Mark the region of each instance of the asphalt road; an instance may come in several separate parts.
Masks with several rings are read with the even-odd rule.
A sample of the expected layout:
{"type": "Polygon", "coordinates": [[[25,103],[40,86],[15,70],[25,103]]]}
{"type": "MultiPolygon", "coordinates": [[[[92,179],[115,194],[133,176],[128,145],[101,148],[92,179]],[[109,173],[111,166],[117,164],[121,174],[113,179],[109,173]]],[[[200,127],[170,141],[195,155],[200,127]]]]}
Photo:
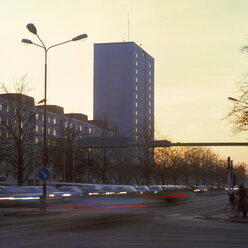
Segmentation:
{"type": "Polygon", "coordinates": [[[224,194],[218,194],[214,195],[208,194],[190,194],[183,200],[169,204],[162,201],[156,201],[149,199],[121,199],[93,200],[85,202],[69,202],[49,207],[47,212],[39,212],[36,208],[10,209],[0,209],[0,248],[32,248],[47,247],[94,248],[143,247],[193,247],[202,248],[209,247],[214,248],[223,247],[227,248],[232,247],[238,248],[244,247],[248,248],[248,221],[238,218],[231,220],[224,214],[224,208],[228,197],[224,194]],[[6,215],[3,214],[12,212],[12,214],[6,215]]]}

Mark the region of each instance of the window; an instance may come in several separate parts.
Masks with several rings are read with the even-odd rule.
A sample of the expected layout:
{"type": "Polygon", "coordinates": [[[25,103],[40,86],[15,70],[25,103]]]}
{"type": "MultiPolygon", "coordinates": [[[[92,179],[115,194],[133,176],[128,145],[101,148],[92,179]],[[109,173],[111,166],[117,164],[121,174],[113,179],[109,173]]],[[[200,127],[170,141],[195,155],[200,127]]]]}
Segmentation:
{"type": "Polygon", "coordinates": [[[149,109],[149,114],[151,114],[151,109],[149,109]]]}
{"type": "Polygon", "coordinates": [[[39,132],[39,126],[37,124],[35,128],[36,132],[39,132]]]}
{"type": "Polygon", "coordinates": [[[93,133],[92,132],[92,129],[90,127],[89,129],[89,134],[93,133]]]}
{"type": "Polygon", "coordinates": [[[135,62],[136,66],[138,66],[138,61],[135,62]]]}
{"type": "Polygon", "coordinates": [[[136,109],[138,107],[138,103],[136,101],[135,105],[136,109]]]}
{"type": "Polygon", "coordinates": [[[136,53],[135,57],[136,55],[136,58],[138,58],[138,54],[136,53]]]}
{"type": "Polygon", "coordinates": [[[150,87],[152,86],[149,86],[149,90],[150,92],[152,88],[150,87]]]}
{"type": "Polygon", "coordinates": [[[137,68],[135,72],[136,72],[137,75],[138,73],[138,69],[137,68]]]}
{"type": "Polygon", "coordinates": [[[1,105],[0,103],[0,111],[2,111],[3,107],[2,103],[1,105]]]}
{"type": "Polygon", "coordinates": [[[151,93],[149,93],[149,98],[151,98],[151,93]]]}
{"type": "Polygon", "coordinates": [[[10,110],[10,106],[8,104],[7,107],[6,111],[9,112],[10,110]]]}
{"type": "Polygon", "coordinates": [[[39,138],[37,137],[35,137],[35,143],[38,144],[39,142],[39,138]]]}
{"type": "Polygon", "coordinates": [[[69,127],[68,126],[68,122],[66,120],[65,124],[65,128],[69,127]]]}
{"type": "Polygon", "coordinates": [[[138,91],[138,86],[136,86],[136,91],[138,91]]]}
{"type": "Polygon", "coordinates": [[[138,124],[138,119],[137,120],[136,118],[135,123],[138,124]]]}
{"type": "Polygon", "coordinates": [[[37,121],[39,118],[39,113],[37,113],[35,115],[37,121]]]}
{"type": "Polygon", "coordinates": [[[49,116],[48,118],[48,123],[52,122],[51,121],[51,118],[49,116]]]}
{"type": "Polygon", "coordinates": [[[138,115],[138,111],[135,111],[135,115],[137,116],[138,115]]]}
{"type": "Polygon", "coordinates": [[[149,71],[149,75],[151,75],[151,71],[149,71]]]}
{"type": "Polygon", "coordinates": [[[151,106],[152,105],[150,100],[149,102],[149,106],[151,106]]]}
{"type": "Polygon", "coordinates": [[[48,133],[49,135],[51,133],[51,129],[49,127],[47,131],[48,133]]]}
{"type": "Polygon", "coordinates": [[[53,135],[56,136],[56,131],[57,130],[53,129],[53,135]]]}
{"type": "Polygon", "coordinates": [[[56,125],[57,121],[56,122],[56,118],[53,119],[53,124],[56,125]]]}
{"type": "Polygon", "coordinates": [[[151,83],[151,78],[149,78],[149,83],[151,83]]]}
{"type": "Polygon", "coordinates": [[[135,81],[138,82],[138,78],[136,76],[135,81]]]}
{"type": "Polygon", "coordinates": [[[135,98],[138,99],[138,94],[135,94],[135,98]]]}

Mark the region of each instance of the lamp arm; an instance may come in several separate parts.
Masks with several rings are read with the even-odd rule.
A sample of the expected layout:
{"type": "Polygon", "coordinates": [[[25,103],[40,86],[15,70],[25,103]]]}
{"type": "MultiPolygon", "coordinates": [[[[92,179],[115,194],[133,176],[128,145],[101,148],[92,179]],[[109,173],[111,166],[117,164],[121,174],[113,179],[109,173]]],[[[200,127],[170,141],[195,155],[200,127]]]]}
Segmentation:
{"type": "Polygon", "coordinates": [[[52,48],[63,44],[71,42],[73,40],[67,40],[69,41],[62,42],[51,46],[47,48],[47,51],[52,48]]]}

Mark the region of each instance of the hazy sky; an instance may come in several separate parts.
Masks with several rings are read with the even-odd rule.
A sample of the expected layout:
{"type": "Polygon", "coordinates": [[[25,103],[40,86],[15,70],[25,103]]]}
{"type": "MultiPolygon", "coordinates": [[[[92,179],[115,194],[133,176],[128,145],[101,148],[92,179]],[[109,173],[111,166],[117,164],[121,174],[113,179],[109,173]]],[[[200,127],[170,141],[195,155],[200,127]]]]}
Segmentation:
{"type": "MultiPolygon", "coordinates": [[[[223,118],[232,104],[227,100],[228,96],[236,97],[237,91],[236,83],[241,80],[244,74],[248,73],[248,55],[240,53],[240,48],[244,45],[248,45],[248,0],[112,0],[1,0],[0,17],[1,38],[0,43],[0,81],[11,87],[14,80],[26,74],[30,80],[30,86],[33,90],[28,94],[35,97],[36,103],[44,97],[44,51],[36,46],[22,44],[21,39],[26,38],[39,43],[36,37],[26,29],[26,23],[34,23],[43,42],[48,46],[68,40],[82,33],[87,33],[89,37],[86,41],[69,43],[62,46],[51,49],[48,54],[48,104],[55,104],[64,107],[66,113],[71,112],[78,112],[86,114],[92,120],[93,112],[93,44],[104,42],[119,42],[128,40],[128,15],[129,17],[129,41],[134,41],[155,58],[155,127],[157,137],[167,137],[178,142],[228,142],[247,141],[247,134],[233,136],[231,128],[223,118]]],[[[223,159],[230,155],[234,162],[243,161],[248,162],[248,147],[213,148],[223,159]]]]}

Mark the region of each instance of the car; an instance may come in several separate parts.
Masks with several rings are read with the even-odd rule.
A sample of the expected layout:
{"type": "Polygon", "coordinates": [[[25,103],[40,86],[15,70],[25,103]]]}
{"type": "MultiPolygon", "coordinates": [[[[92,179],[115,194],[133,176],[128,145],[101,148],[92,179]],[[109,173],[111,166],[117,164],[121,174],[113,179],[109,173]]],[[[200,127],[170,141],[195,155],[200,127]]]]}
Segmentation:
{"type": "Polygon", "coordinates": [[[145,193],[149,191],[149,188],[146,186],[145,185],[141,186],[135,185],[137,186],[134,186],[135,189],[138,195],[144,194],[145,193]]]}
{"type": "Polygon", "coordinates": [[[163,192],[163,188],[161,186],[157,185],[153,185],[149,186],[149,193],[156,194],[160,192],[160,193],[163,192]]]}
{"type": "MultiPolygon", "coordinates": [[[[47,193],[47,197],[50,198],[66,198],[71,197],[71,194],[65,191],[60,190],[53,186],[46,186],[47,193]]],[[[42,187],[39,188],[42,190],[42,187]]]]}
{"type": "Polygon", "coordinates": [[[58,191],[60,192],[61,191],[68,194],[68,196],[70,195],[72,197],[81,197],[83,196],[83,192],[82,191],[79,187],[75,186],[61,186],[63,187],[59,187],[58,191]]]}
{"type": "Polygon", "coordinates": [[[196,193],[203,193],[208,191],[208,188],[207,187],[203,185],[200,185],[198,186],[194,189],[195,194],[196,193]]]}
{"type": "Polygon", "coordinates": [[[83,193],[83,195],[94,196],[100,195],[101,194],[103,190],[101,186],[98,184],[83,184],[80,189],[81,189],[81,190],[83,193]]]}

